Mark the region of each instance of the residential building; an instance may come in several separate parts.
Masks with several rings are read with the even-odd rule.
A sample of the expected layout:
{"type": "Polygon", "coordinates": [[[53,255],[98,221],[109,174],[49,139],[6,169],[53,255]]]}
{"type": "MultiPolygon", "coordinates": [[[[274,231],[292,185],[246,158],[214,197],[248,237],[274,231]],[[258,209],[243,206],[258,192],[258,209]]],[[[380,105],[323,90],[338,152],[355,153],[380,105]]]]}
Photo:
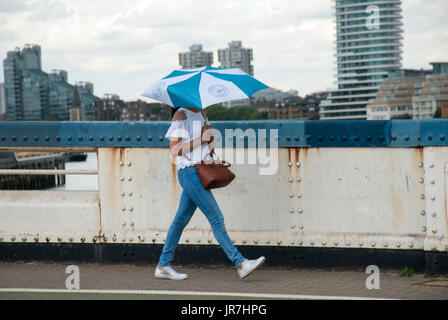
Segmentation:
{"type": "Polygon", "coordinates": [[[388,78],[384,80],[376,95],[376,99],[370,102],[367,108],[367,120],[389,120],[397,118],[407,118],[412,119],[413,111],[413,107],[412,98],[415,94],[415,86],[424,81],[426,75],[431,73],[431,71],[425,70],[418,70],[404,69],[389,74],[388,78]]]}
{"type": "Polygon", "coordinates": [[[157,103],[148,103],[141,100],[126,102],[122,111],[121,117],[121,121],[161,121],[161,104],[157,103]]]}
{"type": "Polygon", "coordinates": [[[124,103],[117,94],[105,94],[102,99],[95,102],[95,121],[120,121],[121,115],[121,111],[124,107],[124,103]]]}
{"type": "Polygon", "coordinates": [[[6,111],[5,95],[4,90],[4,83],[0,83],[0,118],[3,117],[6,111]]]}
{"type": "MultiPolygon", "coordinates": [[[[241,41],[233,41],[229,43],[228,48],[218,50],[218,59],[220,63],[220,68],[238,68],[252,76],[254,75],[254,68],[252,64],[253,58],[253,49],[249,48],[244,48],[241,41]]],[[[242,100],[232,101],[223,103],[224,106],[229,107],[244,105],[250,105],[250,99],[244,99],[242,100]]]]}
{"type": "Polygon", "coordinates": [[[287,92],[282,91],[274,88],[268,88],[263,90],[262,90],[254,94],[251,99],[252,103],[256,103],[262,101],[282,101],[286,98],[291,97],[298,96],[298,91],[294,90],[291,90],[287,92]]]}
{"type": "Polygon", "coordinates": [[[432,63],[434,70],[402,70],[398,72],[391,73],[388,79],[384,80],[383,84],[380,88],[374,101],[370,102],[368,106],[368,120],[414,119],[414,120],[433,118],[436,110],[445,108],[448,98],[448,74],[447,69],[443,66],[448,66],[448,63],[432,63]]]}
{"type": "Polygon", "coordinates": [[[161,121],[162,117],[161,104],[157,103],[148,103],[141,100],[126,102],[120,99],[118,95],[111,94],[107,94],[100,100],[96,101],[96,120],[99,121],[161,121]]]}
{"type": "Polygon", "coordinates": [[[49,75],[50,82],[49,83],[49,114],[62,121],[66,121],[70,119],[70,114],[69,112],[75,102],[73,100],[75,93],[79,100],[78,107],[82,109],[82,117],[84,121],[95,121],[95,101],[101,99],[93,94],[93,84],[90,82],[77,82],[75,86],[68,83],[67,80],[67,72],[63,70],[53,70],[49,75]]]}
{"type": "Polygon", "coordinates": [[[401,0],[333,0],[336,20],[336,32],[337,90],[332,91],[326,100],[322,101],[320,108],[320,120],[332,120],[367,119],[367,106],[375,97],[383,81],[390,72],[399,70],[402,66],[402,17],[401,0]]]}
{"type": "Polygon", "coordinates": [[[48,114],[54,119],[61,121],[67,121],[71,118],[69,112],[74,102],[73,100],[75,87],[67,82],[68,78],[67,72],[63,70],[52,70],[49,75],[49,110],[48,114]]]}
{"type": "Polygon", "coordinates": [[[277,103],[275,100],[268,101],[264,100],[260,100],[262,101],[258,101],[251,104],[251,106],[255,107],[259,112],[268,114],[267,118],[269,118],[269,114],[271,111],[271,110],[273,111],[277,103]]]}
{"type": "Polygon", "coordinates": [[[316,92],[305,96],[304,100],[305,108],[312,116],[312,120],[318,120],[319,118],[320,105],[321,101],[327,99],[329,93],[325,91],[320,91],[322,92],[316,92]]]}
{"type": "Polygon", "coordinates": [[[94,95],[94,87],[93,83],[89,82],[81,81],[77,81],[76,86],[79,94],[80,104],[80,108],[82,109],[84,121],[95,121],[95,102],[100,100],[100,98],[94,95]]]}
{"type": "Polygon", "coordinates": [[[5,90],[6,112],[6,120],[40,120],[48,114],[48,75],[41,70],[41,50],[39,46],[35,45],[26,45],[23,49],[17,48],[13,51],[7,52],[7,56],[3,63],[4,67],[5,90]]]}
{"type": "MultiPolygon", "coordinates": [[[[50,74],[42,71],[41,54],[41,50],[40,46],[27,44],[23,49],[17,48],[13,51],[7,52],[7,56],[3,63],[4,67],[6,114],[6,120],[13,121],[20,120],[24,121],[41,120],[69,120],[69,111],[72,106],[74,91],[74,86],[68,83],[68,75],[66,71],[62,70],[52,70],[50,74]]],[[[100,99],[93,95],[93,86],[91,83],[89,87],[90,91],[88,95],[80,92],[81,107],[85,108],[86,119],[93,120],[93,104],[91,100],[100,99]]]]}
{"type": "Polygon", "coordinates": [[[441,95],[438,101],[441,111],[441,118],[448,118],[448,91],[446,88],[440,91],[444,95],[441,95]]]}
{"type": "Polygon", "coordinates": [[[253,58],[253,49],[249,48],[244,48],[241,41],[231,41],[228,48],[218,50],[218,59],[221,65],[220,68],[238,68],[249,74],[253,76],[254,74],[254,68],[252,64],[253,58]]]}
{"type": "Polygon", "coordinates": [[[276,102],[270,106],[269,110],[268,119],[283,119],[310,120],[319,120],[319,108],[320,102],[326,98],[328,94],[327,92],[319,92],[308,95],[303,98],[298,96],[293,96],[286,98],[280,102],[276,102]]]}
{"type": "Polygon", "coordinates": [[[448,73],[448,63],[446,62],[432,62],[431,64],[433,67],[433,73],[436,74],[443,75],[447,75],[448,73]]]}
{"type": "Polygon", "coordinates": [[[435,113],[438,108],[447,110],[446,109],[448,98],[448,62],[444,63],[437,62],[439,63],[431,63],[433,67],[433,70],[432,74],[426,76],[424,81],[420,82],[416,87],[416,94],[412,97],[413,113],[413,120],[433,118],[435,113]]]}
{"type": "Polygon", "coordinates": [[[213,63],[213,52],[207,52],[203,50],[203,46],[200,44],[194,44],[189,48],[190,52],[180,53],[179,56],[179,63],[183,69],[192,69],[199,68],[207,66],[211,66],[213,63]]]}

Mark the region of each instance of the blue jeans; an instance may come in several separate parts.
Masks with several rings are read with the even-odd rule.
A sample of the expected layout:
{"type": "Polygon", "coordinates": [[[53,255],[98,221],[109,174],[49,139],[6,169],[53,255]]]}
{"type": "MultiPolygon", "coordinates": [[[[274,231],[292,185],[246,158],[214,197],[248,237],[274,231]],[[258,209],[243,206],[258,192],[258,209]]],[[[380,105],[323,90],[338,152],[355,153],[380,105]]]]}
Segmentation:
{"type": "Polygon", "coordinates": [[[159,260],[159,266],[169,266],[174,257],[174,253],[182,233],[184,229],[189,222],[198,207],[206,216],[211,226],[215,237],[229,259],[238,267],[245,259],[240,252],[236,249],[228,235],[225,228],[223,215],[211,191],[204,188],[196,169],[193,165],[178,171],[178,179],[183,189],[178,210],[174,219],[169,229],[163,249],[162,254],[159,260]]]}

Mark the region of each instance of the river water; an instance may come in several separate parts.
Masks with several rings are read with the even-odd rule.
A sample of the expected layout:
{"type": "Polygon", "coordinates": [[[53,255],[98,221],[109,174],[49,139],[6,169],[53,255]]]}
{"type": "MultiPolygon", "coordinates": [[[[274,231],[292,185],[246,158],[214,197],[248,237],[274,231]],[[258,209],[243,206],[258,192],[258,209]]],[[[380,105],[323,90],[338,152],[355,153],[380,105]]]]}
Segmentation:
{"type": "MultiPolygon", "coordinates": [[[[66,185],[54,188],[51,190],[98,190],[98,175],[66,175],[66,185]]],[[[95,152],[88,154],[86,161],[82,162],[67,162],[65,166],[67,170],[97,170],[97,156],[95,152]]]]}

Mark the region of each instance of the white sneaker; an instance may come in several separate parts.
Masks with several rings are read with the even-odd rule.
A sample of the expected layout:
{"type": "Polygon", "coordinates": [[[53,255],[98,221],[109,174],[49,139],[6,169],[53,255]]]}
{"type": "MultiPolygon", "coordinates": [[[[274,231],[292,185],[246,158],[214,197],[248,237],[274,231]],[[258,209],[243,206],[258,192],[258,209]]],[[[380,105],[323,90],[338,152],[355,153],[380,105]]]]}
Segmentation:
{"type": "Polygon", "coordinates": [[[176,272],[174,269],[168,266],[163,267],[157,266],[154,274],[156,278],[164,279],[177,280],[183,280],[188,278],[188,276],[189,275],[176,272]]]}
{"type": "Polygon", "coordinates": [[[242,264],[242,268],[237,270],[240,277],[242,279],[246,277],[253,271],[260,266],[265,262],[265,257],[263,256],[255,260],[248,260],[246,259],[242,264]]]}

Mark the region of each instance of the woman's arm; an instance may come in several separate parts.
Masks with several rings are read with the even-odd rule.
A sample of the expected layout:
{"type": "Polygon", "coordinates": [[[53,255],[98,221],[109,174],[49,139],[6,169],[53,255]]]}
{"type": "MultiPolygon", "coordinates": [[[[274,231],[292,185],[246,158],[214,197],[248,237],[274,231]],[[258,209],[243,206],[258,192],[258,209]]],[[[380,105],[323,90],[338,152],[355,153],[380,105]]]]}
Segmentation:
{"type": "Polygon", "coordinates": [[[170,142],[170,151],[172,156],[180,156],[189,153],[197,147],[201,145],[206,142],[202,140],[202,136],[193,140],[188,143],[182,143],[183,138],[182,140],[181,138],[177,139],[171,139],[170,142]]]}
{"type": "MultiPolygon", "coordinates": [[[[189,153],[197,147],[205,143],[210,142],[211,138],[209,134],[206,134],[206,130],[210,128],[205,126],[204,127],[201,132],[201,136],[193,140],[188,143],[182,143],[183,139],[182,138],[174,139],[170,139],[170,151],[172,156],[180,156],[189,153]]],[[[181,121],[186,120],[186,116],[184,112],[179,112],[174,116],[173,121],[181,121]]]]}

